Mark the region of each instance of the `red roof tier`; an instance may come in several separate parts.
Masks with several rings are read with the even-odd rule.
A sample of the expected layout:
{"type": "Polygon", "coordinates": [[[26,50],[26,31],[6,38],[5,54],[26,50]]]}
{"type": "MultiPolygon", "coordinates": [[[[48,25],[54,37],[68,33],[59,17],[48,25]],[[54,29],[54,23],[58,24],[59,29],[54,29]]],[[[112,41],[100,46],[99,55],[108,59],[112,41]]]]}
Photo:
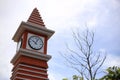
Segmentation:
{"type": "Polygon", "coordinates": [[[38,10],[37,9],[36,7],[31,14],[28,20],[28,22],[29,22],[40,25],[44,27],[45,27],[45,25],[40,15],[38,10]]]}

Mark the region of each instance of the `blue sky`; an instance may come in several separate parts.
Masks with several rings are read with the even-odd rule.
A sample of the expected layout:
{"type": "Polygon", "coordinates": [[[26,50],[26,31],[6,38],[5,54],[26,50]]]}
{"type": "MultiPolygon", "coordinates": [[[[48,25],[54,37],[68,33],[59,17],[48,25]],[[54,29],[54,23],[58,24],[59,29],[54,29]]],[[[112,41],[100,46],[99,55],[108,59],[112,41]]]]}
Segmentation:
{"type": "MultiPolygon", "coordinates": [[[[0,69],[0,80],[9,80],[9,79],[11,75],[12,64],[10,64],[10,61],[14,55],[16,51],[16,43],[12,41],[12,38],[14,34],[21,22],[22,21],[27,21],[32,11],[35,7],[37,7],[45,23],[46,27],[55,31],[55,33],[51,38],[49,41],[48,46],[48,54],[53,56],[52,57],[52,58],[49,62],[49,67],[48,71],[50,80],[60,80],[64,77],[68,77],[69,78],[74,74],[76,74],[76,72],[65,65],[64,59],[60,56],[59,51],[64,52],[65,52],[65,43],[70,43],[72,40],[72,29],[78,29],[82,30],[85,28],[85,24],[86,25],[91,29],[95,30],[95,48],[97,51],[102,50],[107,52],[107,59],[104,65],[103,64],[104,68],[105,68],[109,66],[114,66],[112,65],[120,66],[120,46],[119,48],[120,42],[120,37],[119,39],[120,31],[120,5],[120,1],[118,0],[33,0],[5,0],[0,0],[0,27],[1,25],[0,34],[1,39],[0,42],[1,46],[0,47],[0,62],[1,60],[0,69]]],[[[72,45],[71,43],[70,48],[74,47],[73,43],[72,45]]]]}

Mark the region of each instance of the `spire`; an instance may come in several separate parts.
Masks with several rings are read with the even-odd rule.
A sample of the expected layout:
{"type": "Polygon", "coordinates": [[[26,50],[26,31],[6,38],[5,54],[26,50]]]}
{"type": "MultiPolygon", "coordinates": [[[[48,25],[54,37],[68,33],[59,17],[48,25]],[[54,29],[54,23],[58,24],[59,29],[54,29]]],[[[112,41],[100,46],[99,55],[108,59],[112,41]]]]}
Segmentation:
{"type": "Polygon", "coordinates": [[[36,9],[38,8],[34,8],[34,9],[29,18],[27,22],[30,22],[35,24],[40,25],[44,27],[45,27],[44,23],[40,15],[38,10],[36,9]]]}

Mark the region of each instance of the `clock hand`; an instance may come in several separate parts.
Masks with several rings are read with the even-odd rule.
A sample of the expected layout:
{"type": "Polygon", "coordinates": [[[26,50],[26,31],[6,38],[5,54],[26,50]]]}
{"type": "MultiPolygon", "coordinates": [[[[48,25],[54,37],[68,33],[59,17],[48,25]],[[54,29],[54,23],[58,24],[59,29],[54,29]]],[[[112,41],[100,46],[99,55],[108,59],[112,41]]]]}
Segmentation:
{"type": "Polygon", "coordinates": [[[33,39],[32,41],[36,44],[37,44],[33,39]]]}
{"type": "Polygon", "coordinates": [[[36,40],[36,44],[38,42],[39,38],[36,40]]]}

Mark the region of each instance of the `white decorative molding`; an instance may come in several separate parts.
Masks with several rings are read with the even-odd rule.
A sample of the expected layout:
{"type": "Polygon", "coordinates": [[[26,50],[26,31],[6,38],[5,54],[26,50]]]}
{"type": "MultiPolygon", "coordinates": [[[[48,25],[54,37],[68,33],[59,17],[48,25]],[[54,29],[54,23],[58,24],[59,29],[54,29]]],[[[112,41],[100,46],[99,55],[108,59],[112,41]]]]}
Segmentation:
{"type": "Polygon", "coordinates": [[[32,66],[24,64],[19,64],[15,67],[14,67],[12,71],[16,71],[17,68],[21,67],[25,67],[34,69],[39,70],[46,71],[48,70],[43,68],[32,66]]]}
{"type": "Polygon", "coordinates": [[[27,71],[28,72],[40,74],[45,75],[49,75],[47,73],[35,71],[27,69],[21,68],[19,67],[22,66],[26,67],[27,66],[29,68],[35,69],[38,70],[47,71],[46,69],[38,68],[37,69],[35,68],[37,67],[33,67],[26,65],[20,64],[18,65],[17,65],[16,69],[15,67],[13,74],[12,72],[13,76],[17,71],[18,73],[18,70],[27,71]]]}
{"type": "Polygon", "coordinates": [[[41,72],[30,70],[21,68],[17,68],[14,72],[13,74],[17,73],[18,71],[19,73],[19,69],[20,70],[33,73],[44,75],[49,75],[46,73],[41,72]]]}
{"type": "MultiPolygon", "coordinates": [[[[34,75],[34,73],[42,75],[47,75],[49,74],[45,73],[34,71],[25,69],[19,68],[11,74],[14,75],[11,77],[15,77],[16,75],[19,71],[20,70],[33,73],[34,75]]],[[[24,74],[26,74],[25,72],[24,74]]],[[[31,75],[30,73],[29,75],[31,75]]]]}
{"type": "Polygon", "coordinates": [[[41,79],[45,79],[45,80],[49,78],[47,78],[34,75],[27,74],[19,72],[18,71],[16,75],[19,74],[24,76],[28,76],[41,79]]]}
{"type": "Polygon", "coordinates": [[[15,79],[14,80],[18,79],[23,80],[32,80],[30,79],[19,77],[15,77],[15,79]]]}
{"type": "Polygon", "coordinates": [[[47,69],[45,69],[33,66],[23,64],[19,64],[19,66],[22,66],[35,69],[40,70],[47,71],[47,69]]]}
{"type": "Polygon", "coordinates": [[[38,52],[32,51],[20,48],[19,50],[15,55],[11,61],[11,63],[15,63],[15,62],[21,55],[33,58],[42,60],[47,61],[52,58],[50,57],[52,56],[48,55],[38,52]]]}
{"type": "Polygon", "coordinates": [[[41,34],[43,34],[47,36],[48,38],[48,39],[53,35],[55,31],[51,30],[39,25],[34,24],[30,22],[21,22],[21,23],[15,34],[12,39],[16,42],[18,42],[20,37],[21,37],[23,32],[26,30],[34,32],[41,34]]]}
{"type": "Polygon", "coordinates": [[[40,72],[31,70],[20,68],[17,69],[20,70],[29,72],[39,74],[43,75],[47,75],[47,73],[40,72]]]}
{"type": "MultiPolygon", "coordinates": [[[[46,71],[48,70],[36,67],[26,65],[22,64],[19,64],[19,66],[18,64],[16,68],[12,74],[13,76],[10,78],[13,80],[16,80],[16,76],[19,72],[19,70],[25,71],[28,72],[40,74],[45,75],[49,75],[46,73],[35,71],[30,70],[21,68],[19,67],[22,66],[35,69],[38,70],[46,71]],[[13,78],[14,78],[15,79],[13,79],[13,78]]],[[[22,74],[26,74],[26,73],[20,73],[22,74]]],[[[30,79],[26,79],[24,80],[28,80],[30,79]]],[[[27,74],[27,75],[31,75],[29,74],[27,74]]],[[[19,79],[20,79],[20,78],[19,77],[19,79]]],[[[46,80],[47,80],[47,79],[46,78],[46,80]]]]}

